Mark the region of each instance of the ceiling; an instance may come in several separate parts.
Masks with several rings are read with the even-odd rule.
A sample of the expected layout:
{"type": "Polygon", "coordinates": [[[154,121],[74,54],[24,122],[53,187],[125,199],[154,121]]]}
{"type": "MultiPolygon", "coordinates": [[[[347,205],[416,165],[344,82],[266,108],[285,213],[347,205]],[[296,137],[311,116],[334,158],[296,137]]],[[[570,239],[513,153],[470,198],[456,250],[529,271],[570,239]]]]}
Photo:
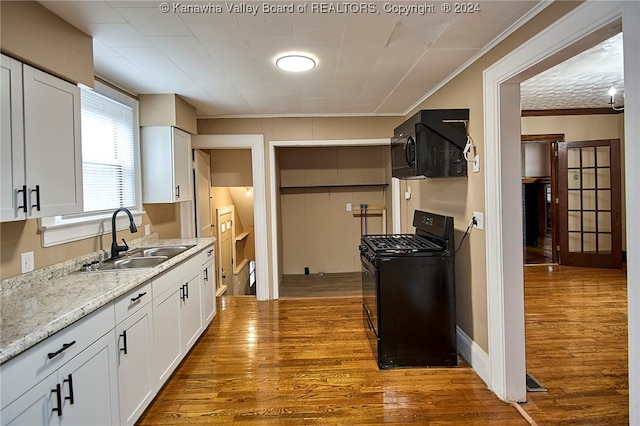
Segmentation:
{"type": "MultiPolygon", "coordinates": [[[[194,106],[198,117],[330,116],[351,115],[405,115],[444,82],[549,3],[537,1],[485,1],[478,3],[481,10],[473,13],[445,13],[440,8],[443,3],[393,2],[342,2],[270,1],[218,2],[102,1],[41,1],[44,6],[93,38],[96,75],[136,95],[146,93],[177,93],[194,106]],[[293,51],[308,52],[317,59],[316,69],[300,74],[287,73],[276,68],[273,60],[279,54],[293,51]],[[388,5],[434,7],[423,11],[387,10],[388,5]],[[264,3],[284,9],[267,11],[262,8],[264,3]]],[[[545,109],[551,92],[580,95],[572,75],[564,67],[537,82],[533,79],[523,85],[523,105],[530,109],[545,109]],[[569,76],[568,90],[559,84],[569,76]]],[[[608,75],[615,66],[607,59],[613,48],[606,46],[597,51],[599,78],[608,84],[601,99],[593,92],[593,100],[608,102],[607,89],[618,80],[608,75]]],[[[581,79],[585,74],[593,83],[592,67],[579,66],[581,79]]]]}
{"type": "Polygon", "coordinates": [[[622,105],[624,92],[622,32],[611,38],[521,83],[521,109],[527,110],[569,109],[584,108],[609,108],[609,99],[608,90],[612,87],[616,88],[618,92],[615,98],[616,106],[622,105]]]}

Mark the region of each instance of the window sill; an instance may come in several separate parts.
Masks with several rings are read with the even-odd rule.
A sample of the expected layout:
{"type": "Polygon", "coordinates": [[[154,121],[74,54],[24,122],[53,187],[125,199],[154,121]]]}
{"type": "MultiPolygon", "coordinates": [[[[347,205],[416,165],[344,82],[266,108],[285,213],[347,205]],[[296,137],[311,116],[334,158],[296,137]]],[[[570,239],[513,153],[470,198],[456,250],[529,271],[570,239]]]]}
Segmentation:
{"type": "MultiPolygon", "coordinates": [[[[112,214],[102,214],[94,216],[75,218],[63,219],[59,216],[39,219],[39,227],[43,247],[49,247],[61,244],[99,236],[112,231],[111,226],[111,220],[112,214]]],[[[129,228],[129,218],[124,214],[116,217],[116,230],[122,230],[129,228]]],[[[145,211],[132,211],[134,222],[138,227],[142,225],[142,217],[145,211]]]]}

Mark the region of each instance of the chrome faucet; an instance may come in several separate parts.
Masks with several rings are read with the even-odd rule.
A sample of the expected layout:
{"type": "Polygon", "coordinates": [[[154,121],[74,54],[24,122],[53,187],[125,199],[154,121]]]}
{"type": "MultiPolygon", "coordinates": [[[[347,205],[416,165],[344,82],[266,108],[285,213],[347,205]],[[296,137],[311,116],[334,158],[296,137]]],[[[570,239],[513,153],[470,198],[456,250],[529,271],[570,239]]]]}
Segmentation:
{"type": "Polygon", "coordinates": [[[123,240],[124,245],[122,246],[118,245],[116,239],[116,216],[120,211],[124,211],[128,215],[130,222],[129,228],[131,233],[137,232],[137,228],[134,222],[133,217],[131,213],[127,208],[122,207],[115,210],[112,216],[111,224],[112,228],[111,259],[115,259],[119,258],[119,252],[128,251],[129,247],[123,237],[122,242],[123,240]]]}

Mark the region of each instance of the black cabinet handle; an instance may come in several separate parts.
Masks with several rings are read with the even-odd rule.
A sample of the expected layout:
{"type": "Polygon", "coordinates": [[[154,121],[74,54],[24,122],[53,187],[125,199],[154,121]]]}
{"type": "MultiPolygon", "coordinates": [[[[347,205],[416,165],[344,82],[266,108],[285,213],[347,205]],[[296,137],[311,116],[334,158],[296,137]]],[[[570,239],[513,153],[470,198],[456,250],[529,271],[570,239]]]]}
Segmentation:
{"type": "Polygon", "coordinates": [[[131,302],[134,303],[138,301],[145,295],[146,295],[146,292],[142,292],[144,293],[139,293],[138,296],[131,298],[131,302]]]}
{"type": "Polygon", "coordinates": [[[180,299],[183,301],[187,300],[186,299],[185,291],[185,287],[183,284],[180,289],[180,299]]]}
{"type": "Polygon", "coordinates": [[[68,383],[69,391],[69,396],[65,397],[65,400],[69,400],[71,405],[75,404],[74,403],[74,396],[73,385],[72,376],[73,375],[69,374],[67,379],[63,380],[63,383],[68,383]]]}
{"type": "Polygon", "coordinates": [[[51,359],[55,357],[70,347],[76,343],[75,339],[73,342],[63,344],[61,348],[57,351],[48,353],[48,358],[51,359]]]}
{"type": "Polygon", "coordinates": [[[176,198],[180,198],[180,185],[179,185],[177,186],[176,187],[176,198]]]}
{"type": "Polygon", "coordinates": [[[35,207],[37,211],[40,211],[41,210],[40,203],[40,188],[37,184],[34,190],[30,190],[30,192],[35,192],[36,194],[36,204],[31,205],[31,209],[35,207]]]}
{"type": "Polygon", "coordinates": [[[52,389],[51,392],[56,394],[56,398],[57,406],[52,408],[52,412],[57,412],[58,417],[62,417],[62,405],[61,392],[61,388],[60,384],[57,384],[55,389],[52,389]]]}
{"type": "Polygon", "coordinates": [[[211,249],[207,251],[207,255],[210,256],[211,256],[214,250],[215,249],[211,249]]]}
{"type": "Polygon", "coordinates": [[[204,280],[207,281],[208,281],[208,268],[205,268],[204,271],[204,280]]]}
{"type": "Polygon", "coordinates": [[[127,353],[127,337],[126,330],[124,330],[122,334],[119,336],[123,338],[123,348],[118,349],[126,355],[127,353]]]}
{"type": "Polygon", "coordinates": [[[21,189],[16,190],[16,196],[22,193],[22,205],[18,205],[16,209],[21,210],[25,213],[27,213],[28,209],[27,204],[27,189],[26,185],[23,185],[21,189]]]}
{"type": "Polygon", "coordinates": [[[185,296],[188,300],[189,296],[189,290],[188,283],[189,285],[188,281],[186,284],[185,282],[185,296]]]}

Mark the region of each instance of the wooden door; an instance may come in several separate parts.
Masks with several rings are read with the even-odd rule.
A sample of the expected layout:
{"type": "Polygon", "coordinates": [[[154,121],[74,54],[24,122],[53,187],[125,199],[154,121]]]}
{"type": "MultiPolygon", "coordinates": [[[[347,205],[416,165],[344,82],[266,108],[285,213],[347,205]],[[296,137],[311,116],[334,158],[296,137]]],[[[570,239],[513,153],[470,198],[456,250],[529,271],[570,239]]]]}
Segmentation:
{"type": "Polygon", "coordinates": [[[560,263],[573,266],[617,268],[622,268],[621,192],[620,148],[618,139],[577,142],[559,142],[558,147],[558,171],[560,235],[560,263]]]}
{"type": "Polygon", "coordinates": [[[194,150],[195,164],[196,205],[196,227],[197,237],[208,237],[212,236],[212,220],[211,197],[211,187],[210,178],[211,174],[210,163],[210,154],[200,150],[194,150]]]}
{"type": "Polygon", "coordinates": [[[218,214],[218,229],[220,245],[220,288],[231,288],[233,281],[233,249],[232,245],[233,235],[233,229],[232,220],[233,208],[230,212],[219,209],[218,214]]]}

